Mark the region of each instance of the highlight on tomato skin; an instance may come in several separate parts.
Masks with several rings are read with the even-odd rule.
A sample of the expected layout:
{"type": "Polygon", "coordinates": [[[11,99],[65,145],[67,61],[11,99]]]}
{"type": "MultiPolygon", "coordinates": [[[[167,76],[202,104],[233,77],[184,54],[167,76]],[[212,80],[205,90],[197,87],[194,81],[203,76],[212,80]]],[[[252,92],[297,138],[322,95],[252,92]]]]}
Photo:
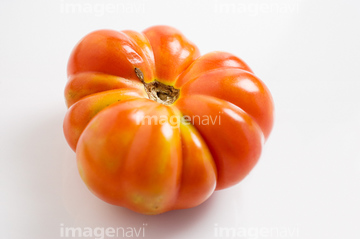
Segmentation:
{"type": "Polygon", "coordinates": [[[175,28],[167,26],[152,26],[142,32],[131,31],[98,30],[90,33],[80,40],[71,53],[68,63],[68,81],[65,87],[64,95],[68,109],[63,124],[65,138],[76,154],[77,164],[80,175],[85,184],[93,194],[108,203],[126,208],[142,214],[154,215],[173,210],[196,207],[208,199],[214,191],[224,189],[237,184],[249,174],[260,158],[263,146],[271,132],[274,119],[274,107],[272,97],[268,88],[242,59],[230,53],[217,51],[201,55],[196,45],[175,28]]]}

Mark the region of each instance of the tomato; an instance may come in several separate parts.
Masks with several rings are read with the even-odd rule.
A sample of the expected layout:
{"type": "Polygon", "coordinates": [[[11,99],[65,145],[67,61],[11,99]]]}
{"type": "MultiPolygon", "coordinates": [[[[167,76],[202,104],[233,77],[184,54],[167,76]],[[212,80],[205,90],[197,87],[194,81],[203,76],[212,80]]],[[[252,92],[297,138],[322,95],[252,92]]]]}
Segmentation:
{"type": "Polygon", "coordinates": [[[84,37],[73,49],[68,64],[68,82],[65,89],[65,97],[68,110],[64,120],[64,134],[70,146],[76,153],[78,169],[81,177],[91,192],[108,203],[125,207],[142,214],[158,214],[171,210],[195,207],[203,202],[216,190],[227,188],[240,182],[257,163],[264,143],[269,136],[273,123],[273,102],[270,92],[261,80],[257,78],[246,63],[232,54],[224,52],[213,52],[200,56],[198,48],[179,31],[169,26],[153,26],[140,33],[128,30],[124,31],[101,30],[93,32],[84,37]]]}

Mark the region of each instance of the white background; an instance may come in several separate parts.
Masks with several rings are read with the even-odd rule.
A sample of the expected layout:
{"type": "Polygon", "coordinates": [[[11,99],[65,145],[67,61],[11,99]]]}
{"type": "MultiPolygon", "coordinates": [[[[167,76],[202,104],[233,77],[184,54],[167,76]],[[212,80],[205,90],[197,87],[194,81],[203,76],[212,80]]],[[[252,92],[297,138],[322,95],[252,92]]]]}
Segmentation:
{"type": "Polygon", "coordinates": [[[303,1],[299,0],[167,1],[136,0],[130,1],[72,1],[68,0],[34,1],[0,1],[0,98],[1,220],[0,224],[1,238],[37,238],[41,239],[60,238],[63,227],[132,227],[145,229],[145,238],[234,238],[218,232],[222,228],[245,232],[237,238],[294,238],[315,239],[360,238],[360,23],[360,5],[358,1],[303,1]],[[146,216],[104,203],[89,192],[79,177],[76,166],[75,155],[68,146],[63,136],[62,121],[66,111],[63,95],[66,79],[66,65],[70,52],[79,39],[93,30],[105,28],[119,30],[131,29],[139,31],[156,24],[170,25],[179,29],[205,53],[216,50],[228,51],[244,59],[267,85],[273,94],[276,110],[275,126],[258,164],[248,177],[236,186],[216,193],[205,203],[193,209],[174,211],[156,216],[146,216]],[[73,12],[71,8],[73,3],[79,4],[73,12]]]}

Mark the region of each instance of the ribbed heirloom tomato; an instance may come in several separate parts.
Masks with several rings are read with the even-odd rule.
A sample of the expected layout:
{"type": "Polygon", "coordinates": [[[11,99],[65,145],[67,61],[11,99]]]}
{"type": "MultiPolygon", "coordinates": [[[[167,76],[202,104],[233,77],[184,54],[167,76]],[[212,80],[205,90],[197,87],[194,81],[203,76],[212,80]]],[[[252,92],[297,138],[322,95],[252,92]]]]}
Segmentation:
{"type": "Polygon", "coordinates": [[[64,134],[71,148],[76,152],[78,169],[83,180],[89,189],[100,198],[108,203],[125,207],[144,214],[159,214],[170,210],[194,207],[205,201],[214,191],[226,188],[236,184],[247,175],[259,159],[262,147],[272,128],[273,122],[273,102],[269,91],[262,81],[258,79],[243,61],[230,53],[220,52],[213,52],[200,56],[198,48],[176,29],[166,26],[153,26],[140,33],[128,30],[124,31],[101,30],[93,32],[84,37],[75,47],[68,62],[68,82],[65,89],[66,104],[69,108],[64,120],[64,134]]]}

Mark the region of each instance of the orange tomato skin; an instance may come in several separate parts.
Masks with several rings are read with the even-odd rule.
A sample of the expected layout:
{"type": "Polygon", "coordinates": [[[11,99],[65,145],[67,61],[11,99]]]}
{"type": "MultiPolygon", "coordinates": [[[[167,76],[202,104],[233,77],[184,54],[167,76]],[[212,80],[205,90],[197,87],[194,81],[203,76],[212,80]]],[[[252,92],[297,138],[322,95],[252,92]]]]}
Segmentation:
{"type": "Polygon", "coordinates": [[[176,87],[181,88],[185,83],[198,77],[203,74],[213,70],[220,69],[228,69],[230,68],[241,69],[252,73],[252,71],[248,65],[243,61],[237,57],[229,53],[225,52],[218,52],[214,51],[216,52],[211,52],[204,55],[198,58],[197,60],[193,62],[191,66],[186,69],[179,77],[176,81],[176,87]]]}
{"type": "Polygon", "coordinates": [[[186,115],[190,116],[192,123],[203,137],[213,157],[217,170],[217,190],[223,189],[234,185],[243,179],[250,171],[254,166],[259,158],[263,142],[263,135],[259,127],[249,115],[239,108],[228,102],[212,97],[201,95],[193,95],[188,97],[182,97],[176,102],[176,106],[186,115]],[[213,123],[204,123],[205,116],[208,116],[213,123]]]}
{"type": "Polygon", "coordinates": [[[130,31],[124,31],[120,32],[109,30],[99,30],[89,34],[80,41],[74,49],[69,59],[68,66],[68,75],[71,76],[83,72],[99,72],[124,78],[138,81],[137,77],[134,71],[134,67],[141,68],[146,79],[153,79],[154,58],[151,54],[151,48],[150,44],[144,35],[130,31]]]}
{"type": "Polygon", "coordinates": [[[176,196],[179,189],[181,168],[181,143],[178,129],[172,127],[168,124],[159,125],[139,124],[140,117],[147,115],[172,115],[171,109],[145,99],[136,99],[116,103],[97,115],[88,126],[80,139],[77,150],[77,159],[82,178],[89,188],[102,199],[113,204],[125,206],[135,211],[150,214],[156,214],[166,211],[171,210],[176,200],[176,196]]]}
{"type": "Polygon", "coordinates": [[[142,92],[136,89],[123,88],[115,90],[111,90],[90,95],[81,99],[72,105],[67,112],[64,122],[63,129],[64,127],[65,136],[71,148],[75,151],[78,140],[83,131],[92,118],[99,112],[103,109],[112,104],[121,101],[138,97],[144,96],[146,95],[142,92]]]}
{"type": "Polygon", "coordinates": [[[173,85],[174,82],[181,73],[188,68],[188,67],[194,60],[200,56],[200,53],[196,45],[187,40],[183,34],[176,29],[171,27],[163,26],[153,26],[143,31],[144,35],[148,38],[152,46],[152,49],[154,53],[156,72],[157,80],[166,84],[173,85]]]}
{"type": "Polygon", "coordinates": [[[64,91],[66,104],[69,108],[64,120],[64,135],[70,146],[76,153],[77,163],[80,175],[90,191],[103,200],[114,205],[122,206],[143,214],[158,214],[171,210],[195,207],[209,198],[214,191],[230,187],[240,182],[256,164],[260,156],[262,148],[272,129],[274,113],[273,101],[270,92],[262,81],[256,77],[247,64],[239,58],[229,53],[221,52],[213,52],[200,56],[198,48],[176,29],[166,26],[154,26],[140,33],[128,30],[120,32],[109,30],[95,31],[84,37],[76,46],[70,56],[68,64],[68,75],[69,79],[64,91]],[[167,105],[149,99],[146,85],[156,81],[179,90],[179,96],[174,103],[167,105]]]}
{"type": "Polygon", "coordinates": [[[65,89],[65,99],[68,108],[84,97],[97,93],[105,91],[118,89],[125,88],[134,88],[143,91],[143,86],[140,82],[119,77],[96,72],[83,72],[70,76],[65,89]]]}
{"type": "Polygon", "coordinates": [[[261,128],[265,138],[268,138],[273,125],[273,101],[269,91],[265,85],[256,76],[249,72],[238,68],[217,68],[217,69],[203,73],[199,76],[189,81],[181,87],[181,92],[182,96],[198,94],[212,96],[232,103],[242,109],[254,119],[261,128]]]}

